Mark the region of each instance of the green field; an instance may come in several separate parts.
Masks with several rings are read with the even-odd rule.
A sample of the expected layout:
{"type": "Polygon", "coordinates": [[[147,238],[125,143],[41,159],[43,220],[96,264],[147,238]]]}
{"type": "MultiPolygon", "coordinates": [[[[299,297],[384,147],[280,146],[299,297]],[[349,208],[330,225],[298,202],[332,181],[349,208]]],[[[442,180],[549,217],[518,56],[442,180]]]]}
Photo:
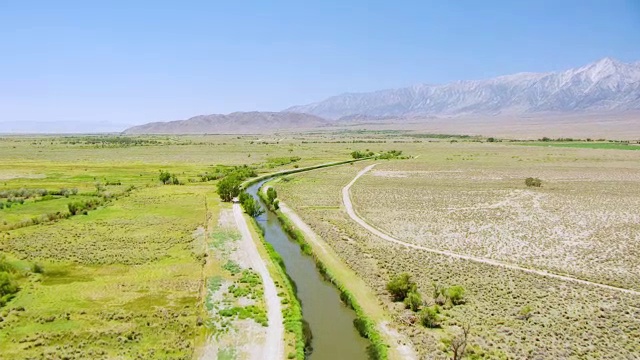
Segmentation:
{"type": "Polygon", "coordinates": [[[541,141],[539,142],[534,142],[518,143],[521,145],[532,146],[555,147],[578,148],[600,149],[621,150],[640,150],[640,144],[633,144],[617,142],[588,142],[584,141],[566,142],[545,142],[541,141]]]}

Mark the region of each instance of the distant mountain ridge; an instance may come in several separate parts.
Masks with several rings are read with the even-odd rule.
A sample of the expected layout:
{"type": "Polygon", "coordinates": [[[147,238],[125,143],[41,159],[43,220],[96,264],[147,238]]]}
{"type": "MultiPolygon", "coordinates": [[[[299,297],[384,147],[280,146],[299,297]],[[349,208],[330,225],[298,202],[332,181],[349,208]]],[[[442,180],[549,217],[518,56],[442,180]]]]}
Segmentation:
{"type": "Polygon", "coordinates": [[[290,129],[299,130],[319,127],[329,124],[326,120],[314,115],[289,112],[255,112],[236,112],[225,115],[221,114],[203,115],[193,117],[186,120],[181,120],[166,122],[154,122],[125,129],[124,134],[241,134],[258,134],[290,129]]]}
{"type": "Polygon", "coordinates": [[[462,81],[441,85],[431,85],[421,84],[409,87],[364,93],[349,93],[331,97],[325,100],[310,104],[291,107],[283,111],[312,114],[329,119],[347,119],[351,117],[361,118],[368,116],[375,118],[433,116],[480,115],[488,116],[551,113],[598,112],[619,112],[640,109],[640,62],[632,63],[623,63],[611,58],[606,58],[582,67],[560,72],[540,73],[521,73],[484,80],[462,81]]]}

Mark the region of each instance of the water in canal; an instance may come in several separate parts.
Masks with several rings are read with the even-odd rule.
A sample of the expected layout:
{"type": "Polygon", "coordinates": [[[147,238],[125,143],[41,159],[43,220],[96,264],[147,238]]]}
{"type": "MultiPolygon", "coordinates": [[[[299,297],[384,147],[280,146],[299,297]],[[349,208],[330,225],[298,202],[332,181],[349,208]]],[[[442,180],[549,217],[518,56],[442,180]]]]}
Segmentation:
{"type": "MultiPolygon", "coordinates": [[[[288,275],[296,284],[298,297],[301,301],[303,317],[308,323],[313,336],[312,345],[313,350],[308,358],[313,360],[360,359],[368,359],[366,349],[369,342],[360,336],[353,325],[355,313],[341,302],[339,291],[332,285],[324,279],[317,269],[313,258],[302,253],[298,244],[289,238],[281,226],[275,214],[268,211],[257,219],[259,224],[264,230],[264,237],[280,255],[285,263],[288,275]]],[[[257,199],[263,207],[268,208],[257,195],[257,191],[264,181],[248,187],[246,191],[257,199]]]]}

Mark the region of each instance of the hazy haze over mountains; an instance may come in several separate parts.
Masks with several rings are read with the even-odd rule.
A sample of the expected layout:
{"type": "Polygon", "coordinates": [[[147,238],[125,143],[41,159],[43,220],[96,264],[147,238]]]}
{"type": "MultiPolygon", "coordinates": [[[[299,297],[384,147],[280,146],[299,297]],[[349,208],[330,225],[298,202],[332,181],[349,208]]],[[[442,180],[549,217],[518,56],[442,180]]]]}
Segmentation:
{"type": "Polygon", "coordinates": [[[421,84],[409,87],[365,93],[349,93],[336,96],[312,104],[290,107],[284,111],[313,114],[329,119],[336,119],[357,116],[385,117],[479,115],[487,116],[504,115],[519,115],[549,113],[601,112],[620,112],[640,109],[640,62],[632,63],[623,63],[611,58],[605,58],[588,65],[562,72],[540,73],[521,73],[484,80],[462,81],[441,85],[433,85],[421,84]]]}

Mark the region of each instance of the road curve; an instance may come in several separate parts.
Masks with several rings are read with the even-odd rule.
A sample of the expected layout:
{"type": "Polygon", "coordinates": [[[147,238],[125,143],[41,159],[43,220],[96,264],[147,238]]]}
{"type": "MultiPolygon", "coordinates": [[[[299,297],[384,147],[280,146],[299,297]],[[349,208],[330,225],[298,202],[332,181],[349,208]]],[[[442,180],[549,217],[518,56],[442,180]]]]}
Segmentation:
{"type": "Polygon", "coordinates": [[[278,360],[284,359],[284,333],[283,318],[280,300],[278,296],[275,284],[268,270],[266,265],[260,255],[251,235],[240,204],[236,203],[233,206],[233,212],[237,227],[242,236],[240,245],[243,250],[249,256],[251,267],[260,274],[264,288],[264,293],[267,311],[268,324],[267,335],[259,359],[278,360]]]}
{"type": "Polygon", "coordinates": [[[390,236],[375,228],[358,216],[354,210],[350,195],[350,188],[360,177],[370,171],[376,164],[372,164],[359,172],[353,180],[342,189],[342,196],[344,205],[350,218],[371,233],[386,241],[398,244],[407,247],[451,257],[475,262],[524,272],[561,280],[573,282],[634,295],[640,296],[640,291],[632,290],[608,285],[557,274],[542,270],[527,268],[512,264],[502,262],[491,259],[471,256],[435,249],[414,244],[399,240],[390,236]]]}

